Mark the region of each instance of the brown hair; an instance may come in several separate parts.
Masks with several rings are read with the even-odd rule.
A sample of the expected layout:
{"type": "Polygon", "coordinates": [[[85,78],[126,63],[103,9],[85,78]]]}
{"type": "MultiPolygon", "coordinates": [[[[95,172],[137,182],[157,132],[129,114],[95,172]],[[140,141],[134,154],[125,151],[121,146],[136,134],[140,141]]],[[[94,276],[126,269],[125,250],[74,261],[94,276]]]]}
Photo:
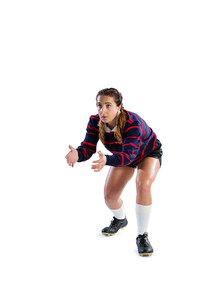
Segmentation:
{"type": "MultiPolygon", "coordinates": [[[[116,131],[115,131],[114,135],[118,142],[118,143],[122,143],[122,135],[121,133],[126,124],[127,116],[123,109],[123,102],[122,104],[123,99],[122,95],[117,89],[113,88],[106,88],[104,89],[99,91],[96,97],[96,101],[98,97],[98,96],[102,95],[103,96],[108,96],[113,97],[115,102],[118,107],[121,106],[120,113],[120,115],[118,115],[118,119],[116,131]]],[[[101,120],[100,122],[99,133],[99,137],[102,143],[105,144],[105,126],[103,122],[101,120]]]]}

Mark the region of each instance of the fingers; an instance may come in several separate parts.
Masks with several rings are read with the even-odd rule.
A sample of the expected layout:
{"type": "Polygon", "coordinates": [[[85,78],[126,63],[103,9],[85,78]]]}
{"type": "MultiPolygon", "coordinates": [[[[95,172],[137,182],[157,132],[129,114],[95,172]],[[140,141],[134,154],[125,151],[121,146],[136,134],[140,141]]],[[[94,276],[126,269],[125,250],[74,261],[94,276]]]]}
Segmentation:
{"type": "Polygon", "coordinates": [[[76,149],[74,148],[70,145],[69,144],[69,149],[72,151],[76,149]]]}
{"type": "Polygon", "coordinates": [[[97,163],[102,162],[102,159],[100,158],[104,157],[104,154],[100,151],[98,151],[99,157],[99,159],[95,161],[91,162],[93,163],[97,163]]]}
{"type": "Polygon", "coordinates": [[[74,165],[71,161],[67,159],[67,164],[72,167],[74,167],[74,165]]]}
{"type": "Polygon", "coordinates": [[[100,160],[99,160],[92,162],[96,164],[94,165],[92,165],[91,168],[92,169],[95,171],[96,171],[101,168],[102,164],[100,160]]]}
{"type": "Polygon", "coordinates": [[[102,171],[100,170],[104,167],[92,166],[91,168],[95,171],[93,172],[97,172],[102,171]]]}
{"type": "Polygon", "coordinates": [[[98,151],[99,157],[100,158],[104,156],[104,154],[100,151],[98,151]]]}
{"type": "Polygon", "coordinates": [[[103,162],[103,159],[101,158],[92,162],[93,163],[94,163],[98,165],[103,162]]]}
{"type": "MultiPolygon", "coordinates": [[[[69,159],[69,156],[70,152],[64,157],[67,159],[67,163],[69,159]]],[[[70,145],[69,144],[69,150],[70,148],[72,152],[72,149],[75,149],[70,145]]]]}
{"type": "Polygon", "coordinates": [[[67,161],[67,164],[70,166],[74,167],[74,163],[73,165],[70,155],[69,156],[69,152],[65,157],[67,161]]]}
{"type": "Polygon", "coordinates": [[[92,162],[92,167],[91,167],[95,172],[99,172],[104,167],[106,163],[106,156],[100,151],[98,153],[99,155],[99,159],[92,162]]]}
{"type": "Polygon", "coordinates": [[[92,165],[91,168],[92,169],[94,170],[98,168],[100,166],[96,165],[92,165]]]}
{"type": "Polygon", "coordinates": [[[98,159],[98,160],[91,162],[93,163],[97,163],[102,162],[102,159],[98,159]]]}
{"type": "Polygon", "coordinates": [[[69,166],[70,166],[74,168],[74,164],[70,162],[67,162],[69,166]]]}
{"type": "Polygon", "coordinates": [[[74,167],[75,161],[73,161],[72,151],[73,153],[75,151],[75,147],[74,149],[71,145],[69,145],[69,149],[71,150],[65,157],[69,166],[74,167]]]}

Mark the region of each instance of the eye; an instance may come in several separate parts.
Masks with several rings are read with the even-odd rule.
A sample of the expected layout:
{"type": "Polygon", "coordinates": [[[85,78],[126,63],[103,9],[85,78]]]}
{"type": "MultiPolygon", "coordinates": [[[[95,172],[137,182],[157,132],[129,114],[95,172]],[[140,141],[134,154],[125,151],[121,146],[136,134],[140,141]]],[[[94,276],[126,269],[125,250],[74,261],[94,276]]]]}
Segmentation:
{"type": "Polygon", "coordinates": [[[110,108],[112,106],[109,104],[107,104],[107,108],[110,108]]]}

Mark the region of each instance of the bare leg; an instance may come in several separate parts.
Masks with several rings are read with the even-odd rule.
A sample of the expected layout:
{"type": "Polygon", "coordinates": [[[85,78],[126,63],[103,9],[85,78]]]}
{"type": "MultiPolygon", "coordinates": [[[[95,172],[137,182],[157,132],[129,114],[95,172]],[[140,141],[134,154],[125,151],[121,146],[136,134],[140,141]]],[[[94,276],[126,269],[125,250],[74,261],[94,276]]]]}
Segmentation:
{"type": "Polygon", "coordinates": [[[148,157],[143,160],[143,161],[139,163],[137,171],[136,184],[136,188],[137,194],[136,199],[136,203],[142,205],[150,205],[152,204],[151,187],[153,183],[160,168],[160,164],[158,159],[148,157]]]}
{"type": "Polygon", "coordinates": [[[112,167],[111,167],[108,173],[105,184],[104,191],[105,202],[108,207],[115,210],[121,208],[121,207],[123,203],[122,199],[120,197],[125,187],[129,181],[133,176],[136,169],[126,166],[122,167],[118,167],[120,168],[112,167]]]}
{"type": "Polygon", "coordinates": [[[146,248],[145,244],[141,250],[140,246],[143,241],[142,239],[141,244],[140,241],[141,240],[139,235],[145,235],[143,239],[146,239],[147,239],[146,232],[147,234],[149,222],[151,214],[152,205],[151,186],[154,181],[159,170],[160,166],[159,160],[149,157],[143,160],[138,166],[136,181],[137,196],[136,197],[136,209],[137,227],[138,243],[138,247],[140,247],[139,252],[140,253],[148,254],[152,254],[153,250],[151,244],[150,246],[148,240],[147,242],[149,246],[150,247],[146,248]]]}

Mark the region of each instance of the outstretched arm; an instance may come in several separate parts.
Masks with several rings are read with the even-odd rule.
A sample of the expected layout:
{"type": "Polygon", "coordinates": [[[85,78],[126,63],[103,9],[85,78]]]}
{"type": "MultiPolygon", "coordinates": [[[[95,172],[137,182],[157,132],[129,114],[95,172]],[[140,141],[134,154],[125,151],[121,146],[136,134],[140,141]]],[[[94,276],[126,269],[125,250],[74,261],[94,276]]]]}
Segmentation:
{"type": "Polygon", "coordinates": [[[78,162],[85,161],[91,158],[91,157],[96,151],[97,143],[99,139],[99,133],[98,124],[99,118],[98,120],[97,116],[91,116],[88,123],[86,133],[85,139],[77,149],[78,153],[78,158],[79,156],[78,162]]]}

